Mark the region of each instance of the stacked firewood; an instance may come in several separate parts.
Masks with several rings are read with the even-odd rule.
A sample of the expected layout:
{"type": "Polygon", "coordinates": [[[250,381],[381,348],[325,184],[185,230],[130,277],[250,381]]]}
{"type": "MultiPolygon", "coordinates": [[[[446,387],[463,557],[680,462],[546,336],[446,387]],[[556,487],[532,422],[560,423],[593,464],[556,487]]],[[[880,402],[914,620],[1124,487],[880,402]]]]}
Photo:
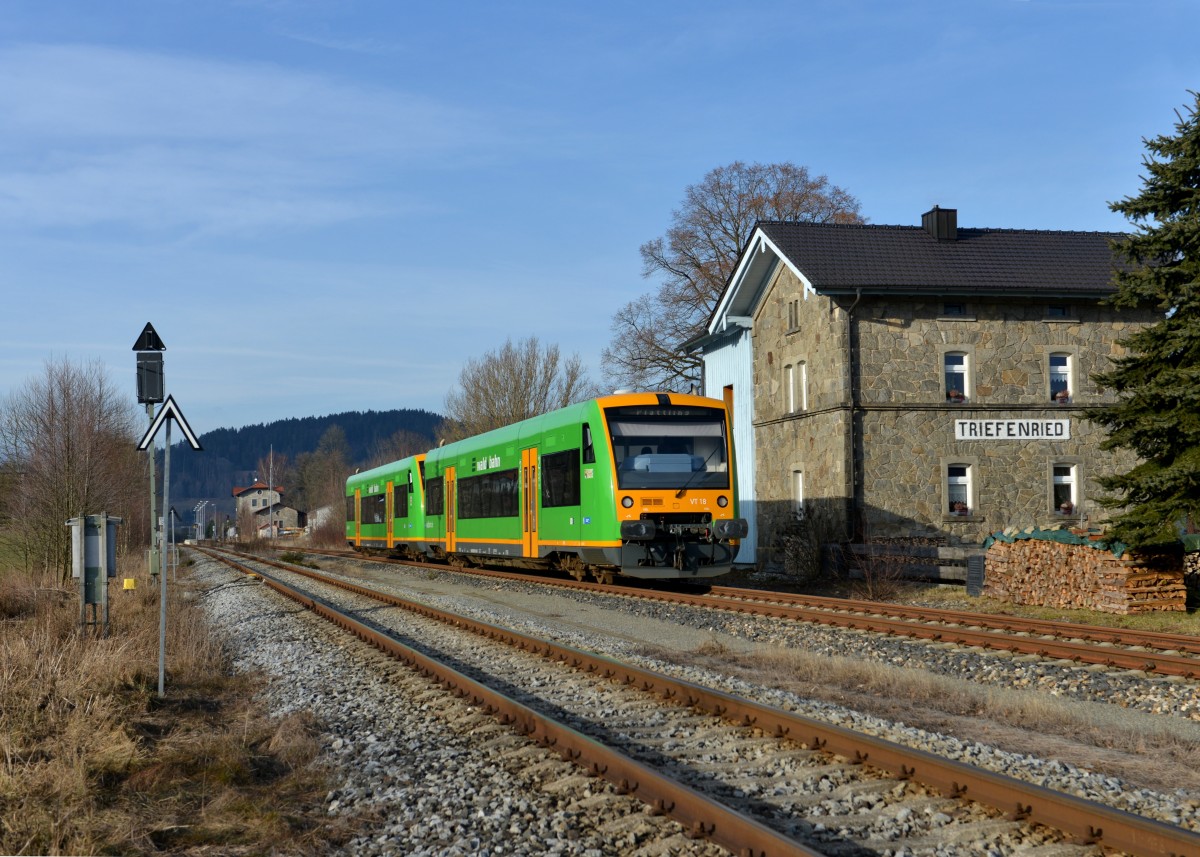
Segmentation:
{"type": "Polygon", "coordinates": [[[984,594],[1021,604],[1066,608],[1090,609],[1119,614],[1185,610],[1186,592],[1182,567],[1175,562],[1132,557],[1127,553],[1120,559],[1102,545],[1068,544],[1036,537],[994,542],[986,553],[984,594]]]}

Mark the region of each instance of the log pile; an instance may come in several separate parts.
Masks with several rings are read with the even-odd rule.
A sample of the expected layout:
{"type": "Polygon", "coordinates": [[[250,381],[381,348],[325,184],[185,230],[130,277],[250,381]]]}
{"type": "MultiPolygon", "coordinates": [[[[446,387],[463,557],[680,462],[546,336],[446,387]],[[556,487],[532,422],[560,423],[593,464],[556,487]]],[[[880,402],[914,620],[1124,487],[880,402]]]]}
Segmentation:
{"type": "Polygon", "coordinates": [[[1086,544],[1068,544],[1036,538],[1024,538],[1009,542],[996,540],[986,553],[984,594],[1021,604],[1070,609],[1089,609],[1118,614],[1185,610],[1186,593],[1182,564],[1161,560],[1153,561],[1132,557],[1127,553],[1120,559],[1107,549],[1086,544]]]}

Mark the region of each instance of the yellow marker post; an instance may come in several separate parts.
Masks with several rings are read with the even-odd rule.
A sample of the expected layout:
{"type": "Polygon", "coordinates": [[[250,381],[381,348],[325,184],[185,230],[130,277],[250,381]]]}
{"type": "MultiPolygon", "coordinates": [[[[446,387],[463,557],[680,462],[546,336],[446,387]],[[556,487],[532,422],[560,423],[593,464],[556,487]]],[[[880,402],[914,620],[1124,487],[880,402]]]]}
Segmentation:
{"type": "Polygon", "coordinates": [[[123,589],[126,591],[134,591],[136,588],[136,579],[132,578],[124,578],[123,581],[123,589]]]}

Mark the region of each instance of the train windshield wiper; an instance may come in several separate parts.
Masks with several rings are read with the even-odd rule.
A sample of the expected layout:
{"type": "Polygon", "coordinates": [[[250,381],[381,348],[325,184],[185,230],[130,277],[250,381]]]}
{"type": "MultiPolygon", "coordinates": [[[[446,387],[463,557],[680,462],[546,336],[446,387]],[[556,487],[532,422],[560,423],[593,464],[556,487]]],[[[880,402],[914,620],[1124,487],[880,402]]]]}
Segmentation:
{"type": "Polygon", "coordinates": [[[677,492],[675,496],[677,499],[682,498],[699,474],[703,473],[707,473],[707,465],[709,461],[718,450],[720,448],[715,446],[709,454],[704,460],[702,468],[693,472],[687,481],[677,492]]]}

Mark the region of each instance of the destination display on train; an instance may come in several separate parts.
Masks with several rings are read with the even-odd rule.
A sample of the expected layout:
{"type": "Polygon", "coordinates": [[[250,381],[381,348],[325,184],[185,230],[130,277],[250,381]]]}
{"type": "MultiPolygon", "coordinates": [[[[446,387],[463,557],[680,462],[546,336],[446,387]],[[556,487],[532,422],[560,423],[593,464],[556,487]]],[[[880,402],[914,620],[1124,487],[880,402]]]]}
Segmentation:
{"type": "Polygon", "coordinates": [[[1037,440],[1058,441],[1070,439],[1070,421],[1066,419],[1041,420],[1035,419],[957,419],[955,423],[955,440],[1037,440]]]}

